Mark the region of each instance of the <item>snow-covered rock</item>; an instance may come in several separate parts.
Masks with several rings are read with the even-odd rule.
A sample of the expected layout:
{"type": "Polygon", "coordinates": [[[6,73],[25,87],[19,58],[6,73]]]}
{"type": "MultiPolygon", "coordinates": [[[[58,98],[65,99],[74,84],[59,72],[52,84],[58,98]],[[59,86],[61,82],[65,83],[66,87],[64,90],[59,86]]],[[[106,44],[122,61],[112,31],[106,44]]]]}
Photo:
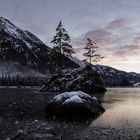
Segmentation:
{"type": "Polygon", "coordinates": [[[134,83],[133,86],[136,87],[140,87],[140,83],[134,83]]]}
{"type": "Polygon", "coordinates": [[[66,69],[64,70],[59,74],[51,76],[46,83],[42,88],[40,91],[47,91],[60,92],[71,91],[75,90],[75,91],[79,90],[90,93],[101,92],[105,92],[106,90],[102,81],[102,80],[97,72],[93,70],[90,66],[82,67],[83,68],[70,69],[66,69]]]}
{"type": "Polygon", "coordinates": [[[46,108],[46,112],[47,116],[67,117],[77,117],[81,118],[86,117],[96,116],[104,112],[105,111],[101,104],[96,97],[93,97],[93,98],[87,94],[81,91],[74,91],[70,92],[65,92],[56,96],[47,104],[46,108]]]}

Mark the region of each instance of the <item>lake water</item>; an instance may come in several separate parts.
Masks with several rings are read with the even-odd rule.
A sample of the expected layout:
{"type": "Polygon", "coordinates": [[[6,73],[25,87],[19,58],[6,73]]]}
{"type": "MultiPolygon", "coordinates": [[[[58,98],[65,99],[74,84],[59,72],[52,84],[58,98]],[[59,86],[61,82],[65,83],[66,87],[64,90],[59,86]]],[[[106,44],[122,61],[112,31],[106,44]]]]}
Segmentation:
{"type": "Polygon", "coordinates": [[[55,140],[53,139],[62,140],[95,140],[112,140],[116,140],[120,139],[125,140],[129,139],[140,140],[140,88],[109,88],[105,94],[99,94],[93,95],[100,99],[103,105],[106,110],[103,114],[94,120],[88,120],[84,122],[73,122],[53,120],[48,120],[45,118],[45,114],[44,110],[47,103],[56,93],[39,93],[37,89],[19,89],[0,89],[0,140],[44,140],[55,140]]]}

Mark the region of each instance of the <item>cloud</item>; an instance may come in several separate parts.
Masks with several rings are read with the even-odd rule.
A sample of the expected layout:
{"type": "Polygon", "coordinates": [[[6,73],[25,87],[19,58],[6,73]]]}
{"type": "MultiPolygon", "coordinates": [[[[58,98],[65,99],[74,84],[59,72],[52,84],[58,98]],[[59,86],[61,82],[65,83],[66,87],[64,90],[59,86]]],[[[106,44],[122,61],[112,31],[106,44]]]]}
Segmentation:
{"type": "MultiPolygon", "coordinates": [[[[140,45],[140,21],[139,17],[140,9],[140,0],[69,0],[71,1],[65,0],[23,0],[25,1],[19,0],[0,0],[0,14],[6,18],[10,20],[16,25],[22,28],[30,31],[39,37],[43,41],[47,44],[51,46],[50,42],[55,34],[55,29],[60,19],[63,21],[65,27],[69,33],[74,39],[72,39],[72,43],[75,48],[79,48],[83,47],[86,43],[86,38],[90,37],[96,42],[99,47],[99,52],[106,56],[105,61],[112,65],[110,62],[114,59],[118,60],[123,59],[125,59],[125,57],[130,58],[130,56],[138,55],[137,51],[139,48],[135,47],[131,48],[130,52],[124,47],[126,49],[122,49],[120,46],[136,45],[140,45]]],[[[78,58],[80,53],[80,49],[78,52],[78,58]]]]}
{"type": "Polygon", "coordinates": [[[132,40],[137,44],[139,44],[140,42],[140,37],[136,37],[132,40]]]}
{"type": "Polygon", "coordinates": [[[120,19],[116,19],[109,23],[109,25],[105,27],[106,29],[111,30],[111,29],[114,30],[120,29],[126,27],[128,25],[129,21],[129,19],[127,18],[118,18],[120,19]]]}
{"type": "MultiPolygon", "coordinates": [[[[85,45],[87,37],[88,38],[90,38],[96,42],[99,48],[99,52],[105,56],[106,57],[105,61],[111,61],[116,59],[120,60],[120,59],[125,61],[133,57],[131,56],[139,55],[138,51],[140,50],[140,37],[138,37],[138,33],[137,30],[135,30],[133,26],[133,22],[131,22],[130,18],[118,18],[120,19],[116,19],[110,22],[103,27],[101,27],[97,29],[89,31],[83,35],[81,36],[75,41],[77,46],[79,47],[85,45]]],[[[77,52],[80,53],[80,51],[77,52]]]]}
{"type": "Polygon", "coordinates": [[[120,30],[126,29],[129,20],[126,18],[118,18],[120,19],[116,19],[110,22],[105,26],[101,27],[97,29],[91,30],[86,33],[78,38],[75,39],[75,44],[78,45],[83,45],[87,38],[91,38],[92,39],[98,43],[98,45],[103,46],[115,44],[119,37],[119,34],[120,30]]]}

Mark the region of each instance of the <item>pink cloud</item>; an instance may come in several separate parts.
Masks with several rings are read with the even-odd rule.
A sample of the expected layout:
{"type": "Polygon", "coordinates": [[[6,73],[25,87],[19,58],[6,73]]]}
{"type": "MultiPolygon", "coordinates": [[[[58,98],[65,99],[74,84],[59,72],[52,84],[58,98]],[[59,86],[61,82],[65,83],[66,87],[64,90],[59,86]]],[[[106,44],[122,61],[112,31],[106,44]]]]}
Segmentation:
{"type": "Polygon", "coordinates": [[[128,24],[128,19],[126,18],[119,18],[121,19],[117,19],[109,23],[109,25],[104,28],[116,30],[114,29],[120,29],[126,27],[128,24]]]}
{"type": "Polygon", "coordinates": [[[136,37],[132,40],[136,43],[140,43],[140,37],[136,37]]]}
{"type": "Polygon", "coordinates": [[[118,38],[120,42],[120,40],[119,36],[114,34],[115,31],[116,33],[116,30],[124,28],[126,28],[128,24],[128,19],[124,18],[120,18],[122,19],[117,19],[109,23],[105,26],[98,29],[89,31],[83,35],[76,39],[75,40],[74,42],[76,45],[77,46],[85,45],[86,39],[89,38],[90,38],[96,42],[100,47],[104,47],[108,45],[112,45],[118,42],[118,38]]]}
{"type": "Polygon", "coordinates": [[[115,52],[112,54],[122,58],[127,58],[138,53],[139,53],[140,47],[140,45],[127,45],[129,46],[125,46],[121,48],[120,46],[120,49],[117,49],[113,51],[115,52]]]}
{"type": "MultiPolygon", "coordinates": [[[[120,60],[118,59],[124,60],[128,60],[130,56],[131,57],[136,56],[134,55],[139,55],[140,45],[137,44],[140,43],[140,37],[133,37],[137,35],[137,31],[134,30],[129,24],[130,24],[129,19],[125,18],[120,18],[122,19],[117,19],[109,23],[105,26],[95,30],[92,30],[80,37],[76,40],[78,48],[85,46],[87,37],[88,38],[90,38],[97,43],[97,45],[99,48],[99,52],[103,54],[105,57],[105,61],[120,60]],[[129,28],[129,32],[128,30],[125,30],[129,28]],[[134,45],[129,45],[132,44],[134,45]],[[132,31],[132,35],[131,33],[132,31]],[[123,47],[120,47],[121,46],[123,47]]],[[[83,53],[83,50],[78,49],[78,55],[80,58],[80,52],[83,53]]]]}

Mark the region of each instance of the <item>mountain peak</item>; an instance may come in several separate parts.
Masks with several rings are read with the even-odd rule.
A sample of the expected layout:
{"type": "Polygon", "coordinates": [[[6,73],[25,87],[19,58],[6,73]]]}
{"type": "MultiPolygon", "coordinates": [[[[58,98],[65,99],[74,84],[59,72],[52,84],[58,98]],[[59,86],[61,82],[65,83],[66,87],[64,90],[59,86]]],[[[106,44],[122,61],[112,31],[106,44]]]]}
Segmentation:
{"type": "Polygon", "coordinates": [[[7,19],[1,16],[0,15],[0,20],[4,20],[3,21],[7,20],[7,19]]]}
{"type": "Polygon", "coordinates": [[[10,27],[17,27],[7,19],[1,16],[0,19],[0,24],[2,24],[6,26],[6,25],[10,27]]]}
{"type": "Polygon", "coordinates": [[[40,62],[39,58],[43,58],[45,54],[44,51],[45,50],[49,50],[49,48],[37,37],[31,33],[27,31],[23,30],[20,28],[16,26],[10,21],[7,19],[3,17],[0,17],[0,47],[1,45],[0,52],[0,56],[3,58],[5,58],[5,54],[7,59],[8,58],[12,56],[16,57],[16,59],[20,59],[15,56],[24,56],[24,58],[27,62],[28,63],[34,64],[35,63],[40,63],[39,60],[40,62]],[[14,54],[11,54],[12,53],[14,54]]]}
{"type": "MultiPolygon", "coordinates": [[[[30,40],[30,42],[39,43],[39,44],[43,44],[43,42],[34,35],[28,31],[25,31],[16,26],[11,22],[7,19],[3,17],[0,17],[0,31],[4,31],[5,32],[9,35],[17,39],[24,40],[24,44],[26,41],[26,40],[30,40]]],[[[30,44],[29,42],[28,44],[30,44]]]]}
{"type": "Polygon", "coordinates": [[[5,32],[11,36],[16,37],[20,36],[18,35],[20,34],[16,31],[21,29],[17,27],[7,19],[3,17],[0,17],[0,30],[5,32]]]}

